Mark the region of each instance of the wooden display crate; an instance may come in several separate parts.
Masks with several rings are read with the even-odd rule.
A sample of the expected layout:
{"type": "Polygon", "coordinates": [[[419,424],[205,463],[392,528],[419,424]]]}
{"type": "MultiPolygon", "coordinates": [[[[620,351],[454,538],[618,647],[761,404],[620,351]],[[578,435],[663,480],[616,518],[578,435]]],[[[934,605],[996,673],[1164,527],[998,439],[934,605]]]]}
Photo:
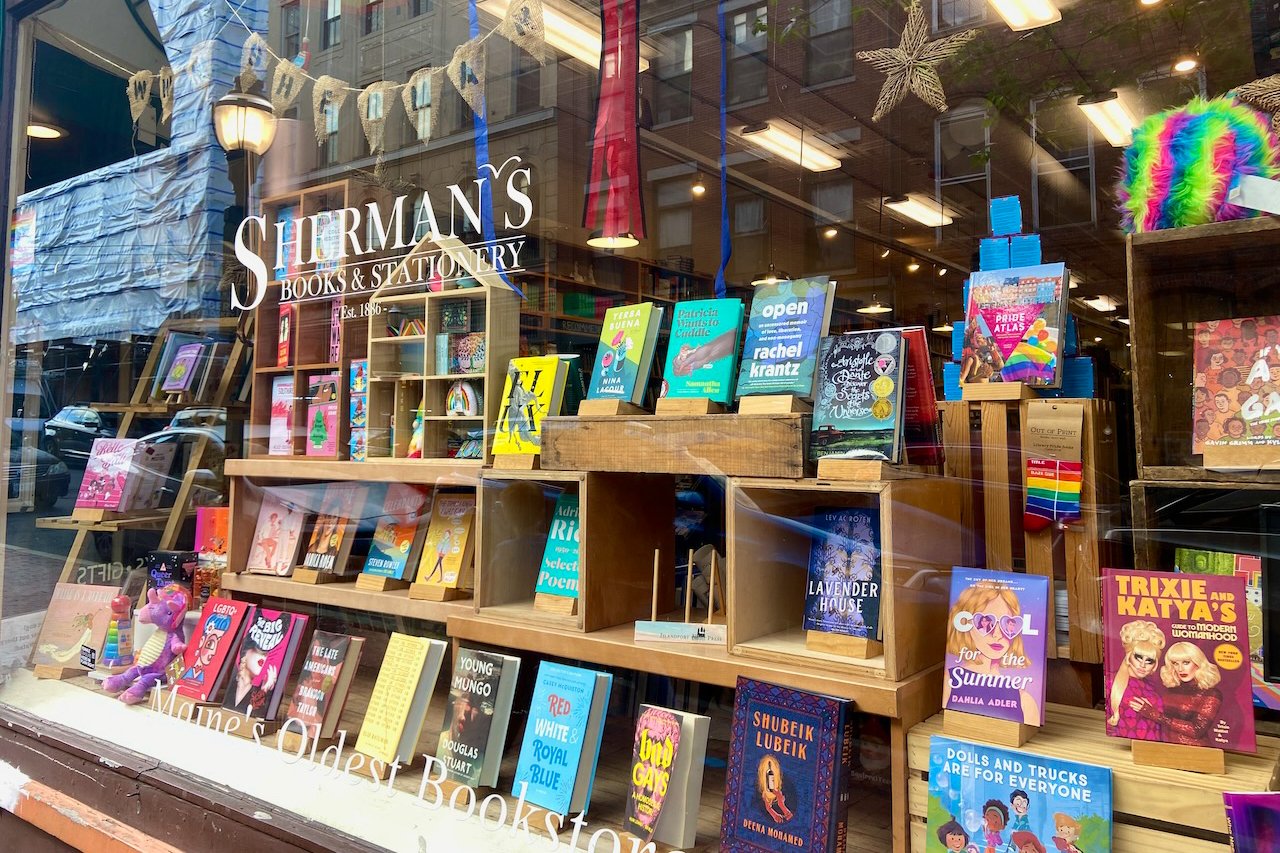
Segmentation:
{"type": "Polygon", "coordinates": [[[1180,547],[1255,555],[1264,554],[1264,538],[1261,532],[1260,504],[1280,503],[1280,484],[1248,482],[1182,481],[1134,481],[1131,485],[1135,566],[1150,570],[1173,570],[1176,549],[1180,547]]]}
{"type": "MultiPolygon", "coordinates": [[[[1192,454],[1192,392],[1195,322],[1280,314],[1280,270],[1274,262],[1280,246],[1280,219],[1265,217],[1131,235],[1128,239],[1129,310],[1139,478],[1158,481],[1235,480],[1233,473],[1206,470],[1202,458],[1192,454]]],[[[1280,483],[1280,470],[1253,470],[1250,479],[1280,483]]]]}
{"type": "Polygon", "coordinates": [[[543,469],[625,472],[633,471],[728,476],[773,477],[797,479],[805,476],[810,416],[798,414],[770,415],[726,415],[591,417],[587,416],[548,418],[543,425],[542,465],[543,469]]]}
{"type": "Polygon", "coordinates": [[[660,551],[659,608],[663,613],[674,608],[674,481],[663,475],[504,470],[485,470],[481,478],[477,522],[479,532],[475,604],[480,614],[518,623],[548,625],[571,631],[589,632],[645,618],[650,614],[654,549],[660,551]],[[534,591],[556,498],[563,492],[576,493],[579,499],[579,599],[576,615],[566,615],[534,609],[534,591]]]}
{"type": "MultiPolygon", "coordinates": [[[[1176,850],[1191,853],[1228,853],[1227,828],[1222,792],[1264,791],[1276,788],[1276,772],[1280,764],[1280,739],[1260,737],[1257,755],[1231,754],[1227,755],[1227,774],[1222,776],[1134,765],[1127,740],[1106,736],[1102,711],[1057,705],[1046,706],[1046,726],[1022,750],[1034,754],[1112,768],[1114,850],[1118,853],[1142,853],[1159,850],[1176,850]]],[[[908,732],[909,797],[911,820],[911,850],[916,853],[925,852],[930,736],[942,734],[942,715],[936,715],[908,732]]]]}
{"type": "Polygon", "coordinates": [[[794,481],[730,479],[728,502],[728,641],[733,654],[779,662],[840,668],[853,674],[899,680],[942,662],[951,569],[961,558],[961,483],[941,477],[919,478],[876,482],[794,481]],[[881,618],[884,651],[881,657],[863,660],[806,649],[802,622],[814,511],[826,507],[879,509],[882,559],[881,618]]]}

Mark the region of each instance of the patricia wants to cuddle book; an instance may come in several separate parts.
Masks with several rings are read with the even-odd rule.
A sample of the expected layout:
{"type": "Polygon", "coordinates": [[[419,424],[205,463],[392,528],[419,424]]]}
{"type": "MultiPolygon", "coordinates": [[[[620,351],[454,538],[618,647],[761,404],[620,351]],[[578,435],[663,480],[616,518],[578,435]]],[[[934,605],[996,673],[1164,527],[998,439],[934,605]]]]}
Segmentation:
{"type": "Polygon", "coordinates": [[[744,313],[742,300],[725,298],[684,302],[674,305],[671,331],[661,396],[671,398],[705,398],[727,405],[732,403],[739,341],[744,313]]]}
{"type": "Polygon", "coordinates": [[[1103,575],[1104,687],[1107,697],[1107,734],[1117,737],[1252,752],[1256,750],[1250,669],[1245,578],[1233,576],[1210,576],[1108,569],[1103,575]]]}
{"type": "Polygon", "coordinates": [[[907,360],[906,345],[902,331],[894,329],[853,332],[821,339],[810,448],[811,460],[829,456],[896,462],[900,460],[902,442],[904,375],[907,360]]]}
{"type": "Polygon", "coordinates": [[[1048,620],[1048,577],[956,567],[953,571],[947,634],[943,704],[944,708],[1037,726],[1043,725],[1047,632],[1053,629],[1048,620]]]}
{"type": "Polygon", "coordinates": [[[810,550],[803,628],[807,631],[821,631],[875,639],[880,637],[880,601],[881,559],[878,508],[859,509],[818,509],[814,518],[815,533],[810,550]]]}
{"type": "Polygon", "coordinates": [[[1109,768],[935,736],[930,738],[929,775],[925,853],[965,853],[973,850],[1000,853],[1109,853],[1112,849],[1112,782],[1109,768]]]}
{"type": "Polygon", "coordinates": [[[592,379],[587,394],[588,399],[616,399],[638,405],[643,403],[664,309],[647,302],[611,308],[607,311],[603,322],[592,379]]]}
{"type": "Polygon", "coordinates": [[[1064,265],[1059,263],[1030,267],[972,272],[969,284],[964,345],[960,383],[1019,382],[1038,387],[1060,387],[1067,294],[1067,273],[1064,265]]]}
{"type": "Polygon", "coordinates": [[[751,395],[794,395],[808,400],[814,393],[816,357],[820,341],[829,329],[835,287],[824,278],[811,280],[781,281],[775,284],[756,286],[754,292],[736,391],[739,398],[751,395]]]}

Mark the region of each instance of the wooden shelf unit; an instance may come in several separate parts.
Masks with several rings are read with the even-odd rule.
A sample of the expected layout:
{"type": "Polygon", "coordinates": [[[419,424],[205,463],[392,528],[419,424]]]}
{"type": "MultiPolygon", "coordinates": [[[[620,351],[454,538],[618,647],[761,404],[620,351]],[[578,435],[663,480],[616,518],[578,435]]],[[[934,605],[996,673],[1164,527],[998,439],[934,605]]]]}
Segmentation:
{"type": "Polygon", "coordinates": [[[1240,554],[1261,555],[1265,552],[1259,508],[1261,504],[1280,503],[1280,483],[1240,481],[1137,480],[1130,485],[1135,563],[1140,568],[1155,570],[1173,570],[1175,562],[1175,552],[1178,546],[1240,554]]]}
{"type": "Polygon", "coordinates": [[[443,623],[450,617],[472,611],[469,601],[440,602],[410,599],[407,589],[381,592],[357,589],[354,581],[325,584],[307,584],[294,582],[290,579],[263,575],[228,572],[222,576],[222,589],[238,598],[245,596],[274,599],[287,602],[298,602],[443,623]]]}

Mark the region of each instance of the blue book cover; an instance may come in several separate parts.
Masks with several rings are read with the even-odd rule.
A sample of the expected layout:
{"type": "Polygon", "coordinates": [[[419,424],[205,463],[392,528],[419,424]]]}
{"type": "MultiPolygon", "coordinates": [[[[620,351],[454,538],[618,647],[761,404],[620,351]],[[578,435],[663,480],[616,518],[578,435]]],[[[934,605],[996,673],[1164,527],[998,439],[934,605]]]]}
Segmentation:
{"type": "Polygon", "coordinates": [[[611,308],[605,314],[598,346],[595,364],[587,394],[587,399],[618,399],[638,405],[643,402],[664,308],[657,307],[650,302],[611,308]]]}
{"type": "Polygon", "coordinates": [[[818,359],[818,375],[815,394],[809,458],[816,460],[824,456],[837,456],[897,463],[900,457],[906,348],[901,329],[859,331],[822,339],[818,359]]]}
{"type": "Polygon", "coordinates": [[[935,736],[930,739],[930,752],[925,853],[953,853],[957,851],[1063,851],[1069,853],[1109,853],[1112,849],[1112,780],[1109,768],[1041,756],[1025,750],[1011,750],[935,736]]]}
{"type": "Polygon", "coordinates": [[[792,853],[797,850],[830,850],[845,816],[842,809],[832,805],[842,799],[842,740],[850,702],[738,677],[737,682],[720,841],[723,853],[759,853],[765,851],[792,853]]]}
{"type": "Polygon", "coordinates": [[[761,285],[755,288],[736,391],[738,398],[751,395],[794,395],[808,399],[813,394],[818,347],[829,326],[834,287],[824,277],[810,280],[782,281],[772,285],[761,285]]]}
{"type": "Polygon", "coordinates": [[[979,255],[979,269],[984,271],[1005,269],[1010,267],[1011,253],[1010,239],[1003,237],[996,238],[984,238],[980,240],[979,255]]]}
{"type": "Polygon", "coordinates": [[[565,493],[559,496],[556,503],[534,592],[574,598],[578,598],[579,562],[579,499],[577,495],[565,493]]]}
{"type": "Polygon", "coordinates": [[[1020,196],[1013,195],[990,199],[989,208],[990,223],[992,235],[997,237],[1017,234],[1022,231],[1023,217],[1020,196]]]}
{"type": "Polygon", "coordinates": [[[671,331],[661,396],[675,398],[707,398],[727,405],[732,403],[737,364],[738,346],[744,311],[741,299],[713,299],[678,303],[674,306],[671,331]]]}
{"type": "Polygon", "coordinates": [[[881,558],[878,508],[859,509],[818,509],[814,519],[814,537],[811,545],[803,624],[804,630],[824,631],[858,637],[879,638],[881,558]]]}
{"type": "Polygon", "coordinates": [[[588,730],[593,704],[602,705],[607,702],[611,675],[603,688],[604,696],[595,696],[599,677],[604,673],[545,661],[540,664],[521,750],[514,779],[512,795],[518,797],[526,784],[526,801],[560,815],[569,815],[576,786],[585,789],[585,798],[580,809],[586,811],[599,752],[603,721],[595,728],[594,738],[588,730]],[[579,782],[578,776],[584,753],[590,756],[587,776],[579,782]]]}

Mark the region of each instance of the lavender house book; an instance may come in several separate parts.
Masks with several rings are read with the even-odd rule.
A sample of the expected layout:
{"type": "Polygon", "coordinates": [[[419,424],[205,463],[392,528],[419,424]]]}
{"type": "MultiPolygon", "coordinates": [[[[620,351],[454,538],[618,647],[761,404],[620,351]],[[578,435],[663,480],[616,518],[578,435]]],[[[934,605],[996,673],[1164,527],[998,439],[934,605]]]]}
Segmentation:
{"type": "Polygon", "coordinates": [[[1047,632],[1053,628],[1048,621],[1048,579],[1041,576],[956,567],[953,571],[947,635],[943,705],[947,709],[1037,726],[1043,725],[1047,632]]]}
{"type": "Polygon", "coordinates": [[[814,537],[811,543],[803,627],[807,631],[821,631],[874,639],[880,638],[880,604],[881,558],[879,530],[879,512],[876,508],[842,509],[817,509],[813,522],[814,537]]]}

